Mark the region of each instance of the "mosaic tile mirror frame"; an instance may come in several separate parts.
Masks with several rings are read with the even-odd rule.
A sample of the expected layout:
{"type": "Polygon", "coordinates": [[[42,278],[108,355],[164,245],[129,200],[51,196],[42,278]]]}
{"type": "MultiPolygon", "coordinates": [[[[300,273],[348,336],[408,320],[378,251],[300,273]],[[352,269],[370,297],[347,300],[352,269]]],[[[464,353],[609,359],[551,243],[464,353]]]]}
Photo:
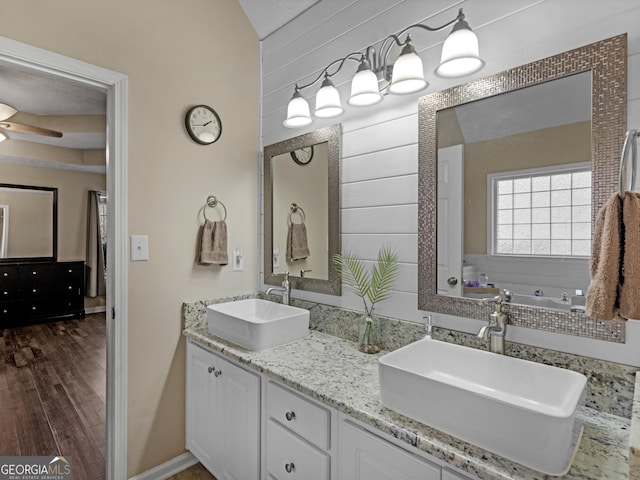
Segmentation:
{"type": "MultiPolygon", "coordinates": [[[[627,88],[627,35],[623,34],[442,91],[423,96],[419,101],[419,152],[418,277],[418,303],[421,310],[485,320],[494,307],[480,304],[476,299],[437,295],[437,142],[436,119],[438,111],[583,72],[591,72],[591,151],[592,181],[591,218],[592,226],[599,209],[618,187],[619,161],[626,128],[627,88]]],[[[510,303],[503,305],[512,325],[623,343],[625,338],[624,321],[614,320],[605,322],[589,318],[586,314],[510,303]]]]}

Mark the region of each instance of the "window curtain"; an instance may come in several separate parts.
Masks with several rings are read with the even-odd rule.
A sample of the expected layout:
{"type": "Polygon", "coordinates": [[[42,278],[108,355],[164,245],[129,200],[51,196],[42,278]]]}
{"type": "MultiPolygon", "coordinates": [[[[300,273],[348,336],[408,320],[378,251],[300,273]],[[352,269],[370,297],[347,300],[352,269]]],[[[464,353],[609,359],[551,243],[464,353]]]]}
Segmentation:
{"type": "Polygon", "coordinates": [[[101,233],[99,203],[99,197],[105,193],[98,191],[89,191],[89,196],[87,226],[87,238],[86,261],[87,270],[86,285],[86,296],[91,297],[104,296],[106,293],[105,280],[105,260],[101,233]]]}

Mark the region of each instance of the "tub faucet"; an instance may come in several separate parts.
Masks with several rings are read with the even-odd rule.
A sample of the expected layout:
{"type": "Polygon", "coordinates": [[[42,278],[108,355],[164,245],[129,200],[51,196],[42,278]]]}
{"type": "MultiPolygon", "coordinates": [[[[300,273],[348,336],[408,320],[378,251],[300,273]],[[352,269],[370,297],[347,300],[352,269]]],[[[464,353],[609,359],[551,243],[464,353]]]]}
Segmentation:
{"type": "Polygon", "coordinates": [[[489,324],[482,326],[478,333],[478,337],[485,341],[489,340],[489,350],[493,353],[504,354],[504,343],[506,332],[508,315],[501,311],[502,307],[502,302],[500,296],[498,296],[492,299],[482,299],[481,302],[484,305],[490,303],[494,303],[495,311],[489,315],[489,324]]]}
{"type": "Polygon", "coordinates": [[[278,275],[283,275],[284,279],[282,283],[282,287],[270,287],[266,292],[267,295],[273,292],[278,292],[282,297],[282,303],[285,305],[290,305],[290,295],[291,287],[289,279],[289,272],[287,271],[282,274],[275,274],[278,275]]]}

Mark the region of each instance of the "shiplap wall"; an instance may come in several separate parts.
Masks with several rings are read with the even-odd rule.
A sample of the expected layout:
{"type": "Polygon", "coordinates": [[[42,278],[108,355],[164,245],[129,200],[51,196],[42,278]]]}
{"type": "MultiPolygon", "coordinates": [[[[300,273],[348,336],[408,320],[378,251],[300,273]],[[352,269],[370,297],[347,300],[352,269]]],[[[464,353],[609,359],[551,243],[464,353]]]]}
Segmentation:
{"type": "MultiPolygon", "coordinates": [[[[350,250],[369,260],[374,260],[380,247],[386,244],[398,249],[402,266],[401,277],[395,286],[394,295],[375,310],[381,314],[419,322],[425,313],[417,310],[417,208],[418,133],[417,100],[420,96],[626,32],[629,37],[628,125],[640,129],[640,3],[636,0],[472,0],[464,1],[442,0],[361,0],[351,1],[323,0],[296,19],[265,39],[262,44],[262,101],[261,120],[262,146],[267,145],[335,123],[343,125],[341,187],[342,243],[343,251],[350,250]],[[436,33],[417,31],[411,37],[424,62],[429,88],[419,94],[407,96],[388,96],[377,106],[360,108],[345,105],[356,63],[334,77],[347,112],[333,121],[317,121],[304,129],[290,130],[282,125],[295,82],[302,84],[313,78],[331,61],[375,43],[413,23],[423,22],[433,26],[442,24],[455,17],[458,8],[463,8],[467,19],[479,38],[481,53],[486,62],[484,69],[470,77],[454,80],[439,79],[432,73],[439,60],[441,46],[450,29],[436,33]]],[[[627,329],[628,343],[622,348],[592,346],[589,340],[578,340],[580,352],[625,361],[624,347],[640,346],[640,323],[627,329]]],[[[346,292],[340,297],[294,291],[296,297],[351,308],[361,308],[360,300],[346,292]]],[[[527,341],[538,342],[539,332],[515,332],[527,341]]],[[[305,93],[313,110],[316,87],[305,93]]]]}

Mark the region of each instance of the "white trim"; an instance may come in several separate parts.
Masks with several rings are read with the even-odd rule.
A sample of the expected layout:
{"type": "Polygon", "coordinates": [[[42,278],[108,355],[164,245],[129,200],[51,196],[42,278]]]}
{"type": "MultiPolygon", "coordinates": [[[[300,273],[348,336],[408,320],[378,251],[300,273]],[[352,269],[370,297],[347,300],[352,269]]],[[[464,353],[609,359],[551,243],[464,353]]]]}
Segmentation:
{"type": "Polygon", "coordinates": [[[97,306],[93,307],[85,308],[85,314],[90,314],[101,313],[106,312],[106,306],[97,306]]]}
{"type": "Polygon", "coordinates": [[[198,463],[198,461],[190,452],[186,452],[164,463],[152,468],[133,477],[129,480],[164,480],[198,463]]]}
{"type": "Polygon", "coordinates": [[[7,258],[8,240],[8,232],[9,210],[9,205],[0,205],[0,210],[3,210],[2,221],[1,219],[2,225],[0,231],[0,258],[7,258]]]}
{"type": "Polygon", "coordinates": [[[107,312],[114,308],[117,313],[116,322],[107,315],[107,377],[106,448],[107,480],[123,480],[127,478],[127,442],[126,419],[127,352],[126,348],[127,314],[126,235],[127,217],[126,213],[127,199],[126,173],[127,169],[127,112],[126,108],[127,90],[127,77],[119,73],[0,36],[0,64],[16,66],[36,73],[63,78],[95,90],[107,92],[107,177],[108,191],[112,193],[109,204],[109,237],[110,253],[108,257],[109,285],[107,289],[107,312]]]}

